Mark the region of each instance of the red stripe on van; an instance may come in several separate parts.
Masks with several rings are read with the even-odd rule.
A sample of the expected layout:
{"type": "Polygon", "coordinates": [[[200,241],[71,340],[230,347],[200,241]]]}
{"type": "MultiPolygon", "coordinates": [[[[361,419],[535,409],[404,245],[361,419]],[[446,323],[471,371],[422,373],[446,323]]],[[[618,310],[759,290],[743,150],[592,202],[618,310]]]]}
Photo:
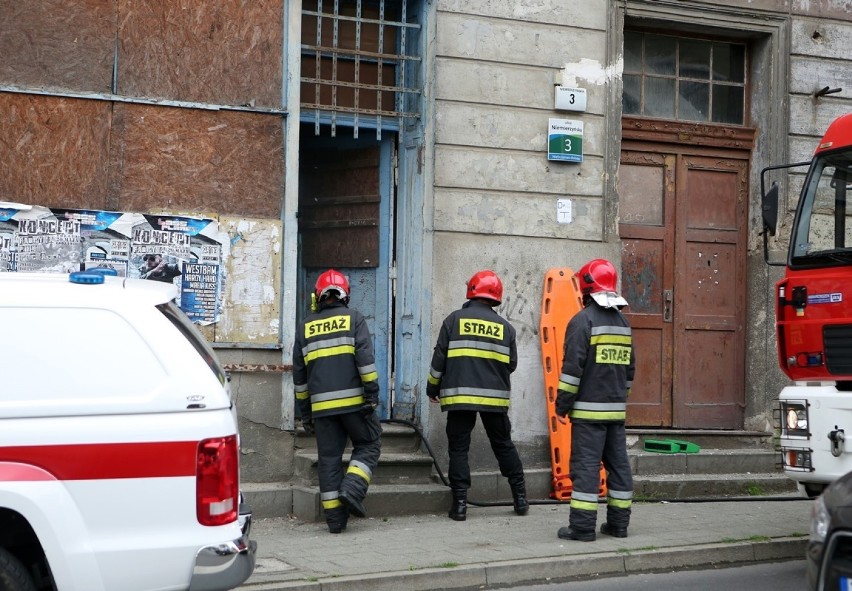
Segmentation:
{"type": "MultiPolygon", "coordinates": [[[[30,465],[44,470],[59,480],[87,480],[195,476],[198,441],[182,441],[177,442],[113,443],[34,446],[0,447],[0,462],[12,462],[30,465]]],[[[44,480],[44,478],[26,478],[26,472],[20,472],[21,480],[44,480]]]]}

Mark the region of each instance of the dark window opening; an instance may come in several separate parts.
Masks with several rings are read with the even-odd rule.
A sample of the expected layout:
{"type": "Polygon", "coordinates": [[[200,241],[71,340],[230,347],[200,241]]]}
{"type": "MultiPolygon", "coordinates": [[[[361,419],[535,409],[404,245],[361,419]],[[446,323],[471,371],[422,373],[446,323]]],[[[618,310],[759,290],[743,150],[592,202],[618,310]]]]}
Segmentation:
{"type": "Polygon", "coordinates": [[[685,38],[626,30],[624,41],[623,114],[661,118],[740,125],[745,124],[746,48],[744,44],[685,38]]]}

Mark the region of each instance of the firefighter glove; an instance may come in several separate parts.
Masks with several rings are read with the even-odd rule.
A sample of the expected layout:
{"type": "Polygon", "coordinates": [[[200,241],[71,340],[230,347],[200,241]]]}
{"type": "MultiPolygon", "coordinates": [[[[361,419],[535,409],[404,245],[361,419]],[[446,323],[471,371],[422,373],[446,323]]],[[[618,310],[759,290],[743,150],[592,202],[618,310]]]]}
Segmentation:
{"type": "Polygon", "coordinates": [[[378,392],[374,393],[365,393],[365,400],[364,404],[360,407],[359,411],[363,416],[368,417],[372,415],[378,405],[378,392]]]}
{"type": "Polygon", "coordinates": [[[557,395],[555,407],[555,411],[558,416],[563,418],[569,414],[573,407],[574,400],[568,396],[561,393],[557,395]]]}
{"type": "Polygon", "coordinates": [[[440,388],[438,384],[427,383],[426,393],[429,398],[434,402],[438,400],[440,393],[440,388]]]}

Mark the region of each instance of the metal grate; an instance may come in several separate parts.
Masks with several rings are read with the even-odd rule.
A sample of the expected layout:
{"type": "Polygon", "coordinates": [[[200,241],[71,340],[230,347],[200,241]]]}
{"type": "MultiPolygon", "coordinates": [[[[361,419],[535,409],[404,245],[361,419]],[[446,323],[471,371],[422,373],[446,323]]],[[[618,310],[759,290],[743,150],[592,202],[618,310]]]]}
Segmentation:
{"type": "Polygon", "coordinates": [[[852,374],[852,325],[828,325],[823,328],[823,336],[825,349],[826,367],[831,374],[838,375],[848,375],[852,374]]]}
{"type": "Polygon", "coordinates": [[[415,82],[421,59],[417,52],[418,44],[411,41],[419,37],[420,24],[414,21],[407,0],[305,0],[302,12],[302,66],[301,89],[303,113],[312,111],[315,134],[320,135],[321,124],[329,124],[332,136],[336,135],[337,125],[352,126],[354,138],[358,137],[359,127],[375,127],[377,139],[381,139],[381,129],[402,129],[405,118],[419,118],[420,89],[415,82]]]}

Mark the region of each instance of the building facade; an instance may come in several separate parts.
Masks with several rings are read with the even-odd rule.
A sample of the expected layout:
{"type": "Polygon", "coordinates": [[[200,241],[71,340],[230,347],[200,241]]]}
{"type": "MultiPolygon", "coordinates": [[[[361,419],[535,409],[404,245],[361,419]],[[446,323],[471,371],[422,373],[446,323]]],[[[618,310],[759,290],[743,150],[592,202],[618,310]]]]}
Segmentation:
{"type": "MultiPolygon", "coordinates": [[[[425,397],[425,380],[440,321],[464,301],[466,279],[488,267],[504,280],[505,298],[499,310],[517,328],[520,362],[513,377],[512,434],[528,466],[550,463],[539,327],[544,273],[554,267],[578,268],[590,258],[605,257],[616,263],[636,338],[639,376],[628,412],[630,427],[772,432],[772,402],[784,383],[775,355],[773,285],[778,273],[762,261],[759,171],[770,164],[807,160],[831,119],[852,109],[852,3],[843,0],[629,0],[533,1],[483,0],[264,0],[253,2],[46,0],[22,5],[0,0],[0,200],[51,207],[199,216],[217,220],[230,245],[220,320],[202,328],[230,369],[241,420],[244,480],[286,482],[292,473],[296,423],[290,366],[296,321],[304,315],[316,275],[331,266],[350,275],[353,305],[366,315],[373,331],[382,386],[381,416],[416,421],[442,454],[444,417],[425,397]]],[[[784,188],[786,220],[791,219],[801,177],[778,176],[784,188]]],[[[473,469],[494,469],[484,434],[476,433],[473,469]]],[[[783,222],[773,246],[777,259],[786,248],[783,222]]]]}

